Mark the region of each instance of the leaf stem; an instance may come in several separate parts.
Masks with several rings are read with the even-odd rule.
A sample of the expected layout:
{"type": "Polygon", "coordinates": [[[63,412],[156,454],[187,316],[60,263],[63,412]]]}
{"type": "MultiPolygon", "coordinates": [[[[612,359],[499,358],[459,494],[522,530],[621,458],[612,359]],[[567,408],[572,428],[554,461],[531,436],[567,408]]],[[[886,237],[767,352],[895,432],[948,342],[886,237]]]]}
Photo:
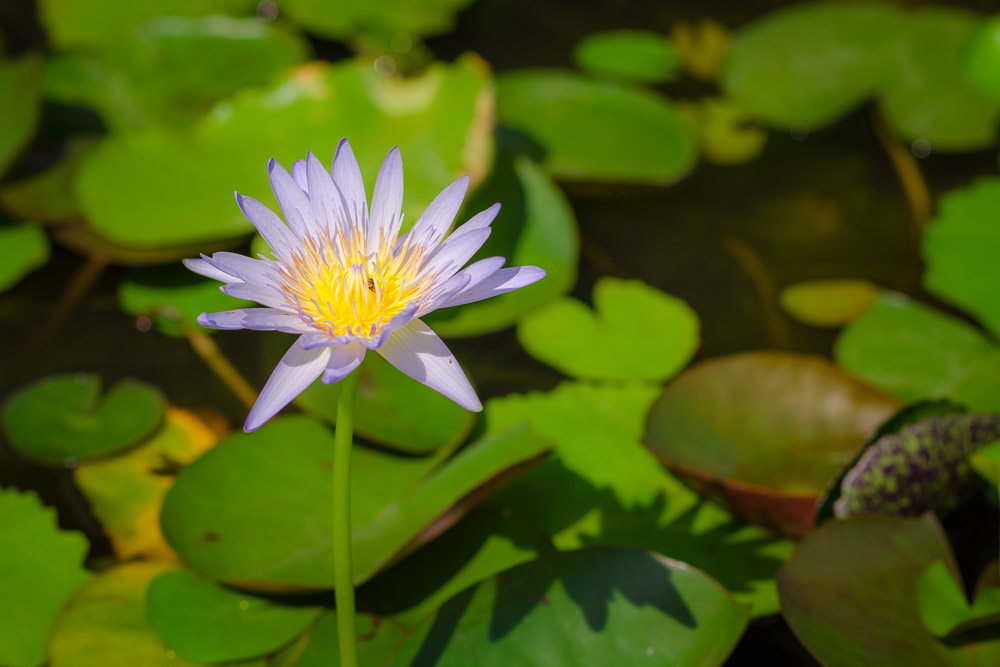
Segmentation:
{"type": "Polygon", "coordinates": [[[356,369],[342,380],[340,390],[335,428],[333,472],[333,541],[335,597],[341,667],[358,667],[356,639],[354,587],[353,579],[350,499],[351,451],[353,436],[353,422],[359,373],[356,369]]]}

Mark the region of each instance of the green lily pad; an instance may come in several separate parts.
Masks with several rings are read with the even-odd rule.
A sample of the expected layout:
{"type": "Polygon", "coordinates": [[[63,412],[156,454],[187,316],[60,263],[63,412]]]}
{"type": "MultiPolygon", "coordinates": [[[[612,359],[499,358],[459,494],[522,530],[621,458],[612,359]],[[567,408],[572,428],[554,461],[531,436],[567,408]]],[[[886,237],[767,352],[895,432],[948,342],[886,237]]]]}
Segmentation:
{"type": "Polygon", "coordinates": [[[478,302],[433,312],[425,319],[441,336],[470,336],[493,332],[512,326],[524,314],[569,291],[576,280],[579,251],[579,235],[574,213],[564,194],[545,172],[528,158],[511,156],[501,152],[490,177],[462,209],[470,215],[487,208],[496,202],[502,202],[502,208],[489,239],[471,261],[493,256],[503,256],[508,266],[534,265],[546,270],[545,278],[530,286],[478,302]]]}
{"type": "MultiPolygon", "coordinates": [[[[220,581],[255,590],[320,589],[332,587],[332,515],[328,500],[331,494],[332,434],[318,422],[302,417],[279,418],[255,433],[232,435],[180,472],[165,501],[162,514],[163,531],[172,547],[194,568],[220,581]],[[259,493],[264,487],[282,490],[276,495],[259,493]]],[[[453,523],[493,484],[541,457],[548,445],[519,427],[475,442],[431,475],[432,460],[401,458],[381,451],[356,447],[352,457],[352,514],[355,581],[360,584],[399,556],[427,541],[453,523]]]]}
{"type": "Polygon", "coordinates": [[[164,413],[164,397],[155,387],[135,380],[123,379],[113,386],[101,397],[101,379],[97,374],[81,374],[50,377],[23,388],[6,401],[0,416],[5,433],[16,450],[28,458],[44,463],[61,465],[68,460],[84,459],[119,452],[152,434],[162,421],[164,413]]]}
{"type": "Polygon", "coordinates": [[[0,226],[0,292],[5,291],[19,282],[26,274],[48,262],[50,251],[49,243],[44,228],[28,223],[14,225],[0,226]]]}
{"type": "Polygon", "coordinates": [[[803,323],[819,327],[839,327],[854,321],[875,304],[881,292],[880,288],[866,280],[854,279],[843,279],[839,280],[815,280],[796,283],[782,290],[780,296],[780,304],[785,311],[803,323]]]}
{"type": "Polygon", "coordinates": [[[1000,487],[1000,441],[985,446],[976,451],[972,456],[970,460],[973,467],[984,479],[995,486],[1000,487]]]}
{"type": "Polygon", "coordinates": [[[407,0],[384,0],[374,3],[360,3],[349,0],[285,0],[280,6],[282,11],[311,32],[327,37],[342,40],[355,36],[359,33],[373,32],[390,35],[397,32],[419,35],[433,35],[447,32],[453,27],[456,13],[472,2],[472,0],[434,0],[430,2],[414,3],[407,0]]]}
{"type": "Polygon", "coordinates": [[[470,173],[473,185],[483,180],[492,156],[492,90],[487,66],[475,56],[463,56],[454,65],[433,64],[419,77],[404,80],[383,78],[362,61],[347,61],[331,65],[316,63],[298,69],[287,79],[265,91],[246,91],[230,103],[221,104],[186,131],[151,128],[109,139],[84,161],[75,188],[93,230],[110,241],[138,249],[230,238],[249,233],[253,229],[232,200],[233,189],[268,203],[277,210],[267,184],[266,160],[273,157],[287,166],[313,149],[328,165],[339,138],[348,136],[370,187],[381,161],[392,146],[399,145],[406,169],[404,208],[407,221],[414,220],[439,191],[462,173],[470,173]],[[184,197],[163,197],[163,183],[184,197]]]}
{"type": "Polygon", "coordinates": [[[981,24],[982,17],[962,9],[947,7],[928,7],[911,12],[906,16],[900,41],[895,45],[889,59],[890,69],[880,92],[882,108],[894,129],[906,140],[926,139],[936,150],[957,151],[976,150],[991,147],[997,139],[997,124],[1000,119],[1000,106],[979,93],[964,77],[962,71],[963,61],[968,45],[981,24]]]}
{"type": "Polygon", "coordinates": [[[945,561],[935,561],[918,578],[916,584],[916,598],[919,615],[925,626],[935,637],[946,637],[1000,621],[1000,588],[986,586],[980,589],[970,605],[963,586],[945,561]]]}
{"type": "Polygon", "coordinates": [[[981,95],[1000,105],[1000,14],[994,14],[983,23],[969,40],[962,66],[962,70],[966,78],[978,91],[981,95]]]}
{"type": "Polygon", "coordinates": [[[679,105],[681,110],[696,129],[700,138],[704,159],[712,164],[729,165],[745,163],[758,156],[764,148],[767,140],[767,131],[757,124],[751,114],[727,98],[704,98],[695,102],[686,102],[679,105]]]}
{"type": "Polygon", "coordinates": [[[558,179],[593,182],[632,183],[665,185],[679,180],[693,168],[697,160],[698,148],[695,133],[669,101],[651,92],[623,87],[613,83],[591,81],[569,72],[554,70],[521,70],[506,73],[498,78],[497,98],[500,121],[525,136],[541,152],[541,165],[558,179]]]}
{"type": "Polygon", "coordinates": [[[303,633],[320,614],[320,607],[289,606],[222,587],[199,577],[186,569],[162,574],[150,583],[147,593],[148,616],[150,624],[167,646],[181,656],[190,660],[213,663],[251,659],[271,653],[281,648],[303,633]]]}
{"type": "Polygon", "coordinates": [[[203,328],[195,321],[202,312],[215,312],[252,306],[251,302],[229,296],[220,291],[218,281],[200,277],[180,265],[169,265],[132,270],[118,285],[118,300],[120,308],[131,316],[152,316],[152,321],[159,331],[173,337],[184,337],[184,325],[196,327],[207,333],[216,330],[203,328]]]}
{"type": "Polygon", "coordinates": [[[0,204],[8,211],[23,219],[38,220],[44,222],[63,222],[79,216],[80,207],[72,190],[72,183],[84,155],[97,145],[98,140],[91,138],[81,138],[69,142],[61,159],[46,170],[32,176],[0,186],[0,204]]]}
{"type": "Polygon", "coordinates": [[[869,97],[886,78],[888,51],[898,42],[904,15],[898,10],[885,4],[825,2],[814,2],[781,9],[751,23],[739,31],[731,45],[722,77],[723,87],[736,102],[765,122],[784,128],[818,129],[835,121],[869,97]]]}
{"type": "Polygon", "coordinates": [[[996,271],[995,256],[1000,250],[1000,231],[992,214],[1000,207],[1000,177],[977,180],[971,187],[949,192],[938,200],[938,213],[923,235],[923,253],[928,267],[923,280],[927,289],[944,299],[965,309],[977,317],[995,332],[1000,335],[1000,305],[996,296],[996,271]]]}
{"type": "Polygon", "coordinates": [[[81,566],[89,546],[83,534],[59,530],[54,511],[42,505],[33,493],[21,493],[12,489],[0,490],[0,522],[3,526],[0,536],[0,569],[4,577],[3,595],[0,599],[0,663],[13,667],[36,667],[45,662],[46,648],[53,620],[62,606],[91,575],[81,566]]]}
{"type": "Polygon", "coordinates": [[[13,61],[0,61],[0,97],[6,101],[0,107],[0,174],[4,171],[32,137],[38,121],[41,98],[41,60],[36,56],[29,55],[13,61]]]}
{"type": "Polygon", "coordinates": [[[518,327],[518,339],[531,355],[570,376],[593,379],[638,380],[663,380],[676,374],[697,351],[699,323],[697,316],[683,301],[642,283],[605,277],[598,280],[594,288],[593,298],[596,314],[579,301],[567,298],[556,301],[524,317],[518,327]]]}
{"type": "MultiPolygon", "coordinates": [[[[336,611],[330,611],[323,614],[313,629],[296,642],[275,655],[268,664],[268,667],[326,667],[339,664],[339,642],[336,611]]],[[[358,661],[360,665],[383,665],[407,633],[394,620],[360,612],[356,617],[358,661]]]]}
{"type": "Polygon", "coordinates": [[[738,603],[716,582],[691,566],[637,550],[614,548],[597,548],[549,555],[510,570],[457,595],[413,631],[387,665],[434,664],[440,667],[474,664],[487,667],[523,664],[527,655],[536,664],[576,665],[581,664],[646,665],[657,662],[681,665],[721,665],[736,644],[748,621],[748,608],[738,603]]]}
{"type": "MultiPolygon", "coordinates": [[[[426,454],[445,446],[454,445],[465,439],[475,423],[476,416],[436,391],[402,373],[377,354],[367,354],[360,370],[359,387],[355,409],[354,429],[358,435],[384,446],[410,454],[426,454]]],[[[334,424],[341,386],[338,382],[331,385],[315,382],[295,399],[297,405],[315,416],[334,424]]]]}
{"type": "Polygon", "coordinates": [[[888,391],[904,402],[939,399],[947,399],[973,410],[986,411],[1000,411],[1000,350],[980,333],[964,322],[896,293],[885,293],[872,309],[845,329],[836,342],[835,356],[839,364],[849,371],[888,391]]]}
{"type": "Polygon", "coordinates": [[[575,64],[589,74],[605,78],[648,83],[662,83],[675,79],[684,65],[679,50],[667,36],[654,32],[638,30],[618,30],[591,34],[582,39],[574,48],[573,57],[575,64]]]}
{"type": "Polygon", "coordinates": [[[936,562],[943,562],[954,577],[958,573],[945,535],[932,514],[916,519],[868,516],[826,523],[807,538],[778,575],[783,614],[797,636],[822,663],[831,667],[844,667],[860,665],[901,664],[918,667],[996,664],[1000,657],[1000,645],[995,641],[941,642],[926,628],[919,612],[917,587],[923,573],[936,562]]]}
{"type": "Polygon", "coordinates": [[[649,413],[645,443],[663,461],[686,476],[706,492],[733,506],[736,511],[793,535],[805,533],[812,524],[817,500],[840,470],[864,444],[871,433],[900,407],[894,399],[852,377],[821,357],[779,352],[749,352],[702,362],[669,383],[649,413]]]}
{"type": "Polygon", "coordinates": [[[46,63],[45,86],[48,97],[67,103],[89,106],[99,110],[109,124],[119,129],[162,123],[183,127],[193,119],[209,110],[213,103],[244,88],[269,84],[286,69],[305,60],[307,51],[303,40],[274,24],[261,22],[256,18],[236,19],[218,15],[191,18],[172,15],[154,18],[138,27],[123,40],[115,42],[96,53],[67,52],[56,56],[46,63]]]}

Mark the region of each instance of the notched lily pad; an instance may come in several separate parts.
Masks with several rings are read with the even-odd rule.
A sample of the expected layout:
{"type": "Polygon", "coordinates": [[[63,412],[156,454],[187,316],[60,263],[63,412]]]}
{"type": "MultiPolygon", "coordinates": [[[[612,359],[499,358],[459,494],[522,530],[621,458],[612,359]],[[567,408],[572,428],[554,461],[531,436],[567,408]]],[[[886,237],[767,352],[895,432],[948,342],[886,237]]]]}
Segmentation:
{"type": "Polygon", "coordinates": [[[61,465],[68,461],[91,458],[120,451],[151,435],[162,422],[165,407],[163,395],[154,386],[132,379],[121,380],[101,396],[101,379],[97,374],[79,374],[50,377],[23,388],[7,401],[0,416],[5,433],[16,450],[27,457],[43,463],[61,465]]]}
{"type": "Polygon", "coordinates": [[[821,357],[779,352],[749,352],[702,362],[668,384],[648,415],[645,443],[664,462],[709,495],[733,507],[739,513],[793,535],[803,534],[810,528],[818,500],[842,466],[854,456],[875,429],[900,407],[893,398],[845,373],[821,357]]]}
{"type": "Polygon", "coordinates": [[[993,586],[984,586],[977,591],[974,599],[971,603],[967,597],[963,585],[945,561],[934,561],[919,577],[916,582],[916,602],[921,619],[934,636],[941,638],[952,636],[976,628],[1000,622],[1000,588],[993,586]]]}

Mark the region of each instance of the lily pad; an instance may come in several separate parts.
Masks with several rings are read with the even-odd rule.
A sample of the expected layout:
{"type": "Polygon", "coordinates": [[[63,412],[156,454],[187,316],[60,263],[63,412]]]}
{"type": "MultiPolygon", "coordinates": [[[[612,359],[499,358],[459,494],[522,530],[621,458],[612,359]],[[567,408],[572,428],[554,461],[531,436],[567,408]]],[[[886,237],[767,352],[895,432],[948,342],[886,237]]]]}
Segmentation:
{"type": "Polygon", "coordinates": [[[574,213],[565,195],[544,171],[528,158],[511,156],[501,152],[489,179],[462,209],[470,214],[487,208],[496,202],[502,202],[502,208],[489,239],[471,261],[493,256],[505,257],[509,266],[536,265],[547,271],[544,279],[526,287],[478,302],[433,312],[426,320],[438,334],[447,337],[480,335],[500,330],[515,324],[522,315],[569,291],[576,281],[579,246],[579,234],[574,213]]]}
{"type": "Polygon", "coordinates": [[[148,617],[151,625],[166,645],[186,659],[211,663],[243,660],[263,656],[278,650],[303,633],[322,611],[319,607],[289,606],[222,587],[199,577],[185,569],[162,574],[150,583],[147,593],[148,617]]]}
{"type": "Polygon", "coordinates": [[[839,327],[854,321],[875,304],[881,292],[880,288],[866,280],[854,279],[843,279],[839,280],[816,280],[796,283],[782,290],[780,296],[781,307],[788,313],[803,323],[818,327],[839,327]]]}
{"type": "Polygon", "coordinates": [[[1000,621],[1000,589],[993,586],[985,586],[978,590],[974,600],[970,604],[960,580],[957,580],[954,573],[945,561],[935,561],[918,578],[916,584],[916,598],[919,614],[926,627],[935,637],[946,637],[1000,621]]]}
{"type": "Polygon", "coordinates": [[[162,422],[164,411],[164,397],[155,387],[132,379],[123,379],[113,386],[101,397],[101,379],[97,374],[80,374],[50,377],[23,388],[6,401],[0,416],[5,433],[16,450],[27,457],[43,463],[61,465],[68,460],[84,459],[118,452],[148,437],[162,422]]]}
{"type": "Polygon", "coordinates": [[[0,490],[0,522],[3,526],[0,536],[0,569],[3,573],[3,594],[0,598],[0,663],[13,667],[36,667],[45,662],[46,648],[53,620],[62,606],[91,575],[81,566],[89,546],[83,534],[59,530],[54,510],[44,507],[32,493],[20,493],[16,489],[0,490]]]}
{"type": "Polygon", "coordinates": [[[904,15],[898,10],[885,4],[825,2],[814,2],[781,9],[753,22],[738,32],[731,45],[722,77],[723,87],[736,102],[766,122],[784,128],[818,129],[831,124],[875,92],[887,76],[889,50],[899,39],[904,15]]]}
{"type": "Polygon", "coordinates": [[[4,171],[32,137],[38,121],[41,99],[41,60],[38,56],[29,55],[13,61],[0,61],[0,98],[6,100],[0,108],[0,174],[4,171]]]}
{"type": "Polygon", "coordinates": [[[50,248],[44,228],[28,223],[0,227],[0,293],[12,287],[31,271],[47,263],[49,258],[50,248]]]}
{"type": "Polygon", "coordinates": [[[215,444],[217,436],[204,422],[191,413],[178,408],[168,407],[162,428],[149,439],[136,447],[115,457],[83,462],[73,471],[74,481],[87,500],[94,515],[101,523],[118,559],[124,561],[139,557],[154,559],[168,559],[176,556],[164,540],[160,526],[160,512],[164,496],[173,483],[173,478],[179,468],[188,464],[215,444]]]}
{"type": "Polygon", "coordinates": [[[697,160],[698,148],[694,132],[670,102],[656,94],[611,83],[591,81],[569,72],[554,70],[518,70],[499,76],[497,96],[500,121],[525,136],[541,152],[541,165],[559,180],[667,185],[681,179],[693,168],[697,160]]]}
{"type": "Polygon", "coordinates": [[[667,36],[650,31],[634,30],[618,30],[591,34],[582,39],[574,48],[573,57],[575,64],[589,74],[605,78],[648,83],[662,83],[675,79],[684,65],[678,49],[667,36]]]}
{"type": "Polygon", "coordinates": [[[110,241],[139,249],[231,238],[248,233],[253,229],[229,195],[234,189],[265,202],[273,202],[266,179],[266,163],[271,156],[287,166],[313,149],[328,165],[339,138],[348,136],[370,187],[381,161],[394,144],[399,146],[406,166],[404,209],[407,221],[414,220],[439,191],[462,173],[470,173],[473,186],[482,181],[492,160],[492,89],[487,65],[474,56],[464,56],[451,65],[433,64],[420,76],[406,80],[381,77],[362,61],[346,61],[332,65],[317,63],[300,68],[271,89],[244,92],[231,103],[222,103],[186,131],[151,128],[106,140],[82,165],[75,189],[94,231],[110,241]],[[184,197],[163,197],[163,185],[184,193],[184,197]]]}
{"type": "Polygon", "coordinates": [[[962,71],[963,59],[969,44],[981,24],[981,17],[963,9],[948,7],[927,7],[906,14],[900,41],[896,42],[889,59],[890,69],[880,92],[882,108],[894,129],[906,140],[925,139],[937,150],[958,151],[983,149],[993,146],[997,136],[997,124],[1000,119],[1000,106],[980,94],[964,77],[962,71]]]}
{"type": "Polygon", "coordinates": [[[852,377],[821,357],[779,352],[749,352],[702,362],[669,383],[649,413],[645,444],[663,461],[711,495],[731,505],[738,512],[795,536],[810,528],[817,500],[838,472],[864,444],[871,433],[900,407],[894,399],[852,377]]]}
{"type": "MultiPolygon", "coordinates": [[[[328,667],[339,663],[339,642],[336,611],[330,611],[323,614],[313,629],[296,642],[275,655],[269,663],[267,667],[328,667]]],[[[405,631],[392,619],[388,619],[370,614],[360,613],[356,616],[358,660],[360,665],[382,665],[395,650],[405,635],[405,631]]]]}
{"type": "MultiPolygon", "coordinates": [[[[367,354],[360,370],[359,386],[355,409],[354,429],[358,435],[384,446],[409,454],[426,454],[442,447],[457,444],[467,436],[475,423],[476,416],[439,393],[403,374],[377,354],[367,354]]],[[[341,385],[337,383],[331,385],[315,382],[295,399],[296,404],[312,414],[332,424],[335,420],[341,385]]]]}
{"type": "Polygon", "coordinates": [[[510,570],[457,595],[414,630],[387,665],[434,664],[440,667],[474,664],[487,667],[525,663],[525,655],[535,664],[587,664],[646,665],[657,662],[681,665],[721,665],[736,644],[748,621],[748,609],[734,600],[718,583],[690,566],[638,550],[597,548],[549,555],[510,570]]]}
{"type": "Polygon", "coordinates": [[[979,449],[971,458],[971,463],[974,469],[986,480],[991,484],[1000,488],[1000,441],[985,446],[979,449]]]}
{"type": "Polygon", "coordinates": [[[605,277],[598,280],[594,288],[593,298],[596,314],[579,301],[565,297],[524,317],[518,327],[518,339],[531,355],[570,376],[593,379],[638,380],[661,380],[673,376],[691,359],[697,349],[699,324],[697,316],[683,301],[642,283],[605,277]]]}
{"type": "Polygon", "coordinates": [[[152,321],[159,331],[173,337],[185,337],[183,324],[198,328],[206,333],[216,331],[200,327],[196,320],[201,313],[223,311],[251,306],[251,302],[229,296],[220,291],[218,281],[203,278],[179,265],[137,269],[129,273],[118,285],[118,302],[122,310],[132,316],[152,316],[152,321]]]}
{"type": "Polygon", "coordinates": [[[937,215],[925,232],[923,239],[923,254],[927,263],[924,285],[936,295],[965,309],[980,319],[996,334],[1000,334],[1000,305],[996,296],[996,269],[995,256],[1000,250],[1000,228],[992,215],[1000,206],[1000,178],[986,178],[976,182],[970,187],[949,192],[938,200],[937,215]]]}
{"type": "MultiPolygon", "coordinates": [[[[319,423],[304,417],[278,418],[256,433],[232,435],[181,472],[163,504],[162,523],[169,544],[194,568],[225,583],[256,590],[322,589],[332,587],[332,514],[329,503],[332,481],[332,434],[319,423]],[[279,495],[260,494],[262,488],[281,489],[279,495]]],[[[352,514],[355,581],[360,584],[402,554],[429,540],[460,518],[480,496],[510,473],[539,459],[548,445],[519,427],[475,442],[431,475],[432,460],[402,458],[372,449],[356,448],[352,456],[352,514]]]]}
{"type": "Polygon", "coordinates": [[[845,329],[836,342],[835,357],[844,368],[891,393],[904,402],[939,399],[947,399],[973,410],[1000,411],[1000,349],[965,322],[896,293],[885,293],[872,309],[845,329]]]}
{"type": "Polygon", "coordinates": [[[406,0],[384,0],[373,3],[360,3],[349,0],[285,0],[281,5],[281,10],[310,31],[325,37],[344,40],[360,33],[373,32],[390,35],[397,32],[419,35],[434,35],[449,31],[454,23],[457,12],[470,4],[473,0],[435,0],[431,2],[413,3],[406,0]]]}
{"type": "Polygon", "coordinates": [[[795,634],[822,663],[831,667],[886,664],[904,664],[916,667],[956,666],[974,664],[995,664],[1000,658],[1000,643],[993,641],[973,641],[950,644],[937,640],[925,626],[919,612],[916,589],[922,574],[936,562],[943,562],[954,577],[958,573],[944,533],[932,514],[916,519],[868,516],[826,523],[807,538],[777,576],[783,613],[795,634]]]}
{"type": "Polygon", "coordinates": [[[962,66],[962,70],[966,78],[978,91],[981,95],[1000,105],[1000,14],[994,14],[983,23],[969,40],[962,66]]]}
{"type": "Polygon", "coordinates": [[[84,155],[97,145],[98,140],[91,138],[82,138],[70,141],[61,159],[46,170],[28,177],[0,186],[0,203],[4,208],[22,219],[38,220],[44,222],[62,222],[79,216],[80,208],[72,189],[72,183],[84,155]]]}

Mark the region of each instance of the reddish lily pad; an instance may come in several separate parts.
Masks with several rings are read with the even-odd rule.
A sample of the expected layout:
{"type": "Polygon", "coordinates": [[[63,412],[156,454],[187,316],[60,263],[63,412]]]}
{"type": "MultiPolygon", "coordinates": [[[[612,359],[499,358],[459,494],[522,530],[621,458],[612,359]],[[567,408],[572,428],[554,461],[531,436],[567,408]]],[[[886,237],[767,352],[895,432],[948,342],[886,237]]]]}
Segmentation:
{"type": "Polygon", "coordinates": [[[814,356],[775,352],[750,352],[702,362],[670,383],[653,406],[648,419],[645,443],[658,457],[711,496],[733,507],[737,512],[792,535],[802,534],[810,527],[817,500],[843,465],[852,459],[878,425],[899,409],[896,400],[852,377],[824,359],[814,356]]]}

